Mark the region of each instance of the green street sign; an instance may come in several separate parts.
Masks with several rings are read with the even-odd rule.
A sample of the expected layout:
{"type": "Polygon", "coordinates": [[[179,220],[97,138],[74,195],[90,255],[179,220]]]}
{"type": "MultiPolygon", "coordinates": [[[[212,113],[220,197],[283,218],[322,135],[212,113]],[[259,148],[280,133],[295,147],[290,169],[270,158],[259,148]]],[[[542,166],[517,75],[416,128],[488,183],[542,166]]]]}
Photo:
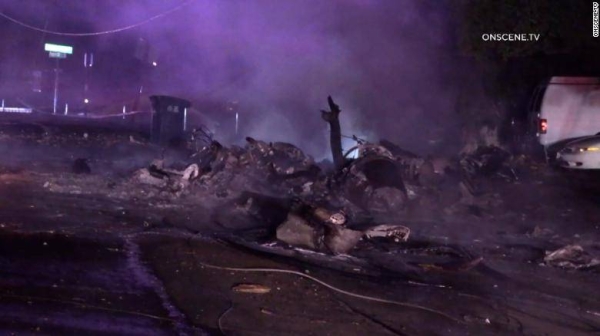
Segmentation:
{"type": "Polygon", "coordinates": [[[67,54],[72,54],[73,52],[73,47],[71,46],[61,45],[46,43],[44,47],[45,47],[45,51],[58,53],[67,54]]]}

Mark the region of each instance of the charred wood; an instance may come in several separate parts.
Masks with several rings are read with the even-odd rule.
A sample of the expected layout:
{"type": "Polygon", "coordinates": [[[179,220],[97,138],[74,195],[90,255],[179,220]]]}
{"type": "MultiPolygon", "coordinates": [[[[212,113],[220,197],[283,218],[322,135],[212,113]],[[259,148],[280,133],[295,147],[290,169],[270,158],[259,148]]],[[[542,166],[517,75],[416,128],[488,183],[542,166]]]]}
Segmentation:
{"type": "Polygon", "coordinates": [[[328,96],[328,103],[330,111],[322,110],[321,118],[328,123],[330,127],[330,144],[334,165],[337,170],[341,169],[344,165],[345,160],[342,147],[341,132],[341,128],[339,120],[339,115],[341,111],[338,105],[335,104],[331,96],[328,96]]]}

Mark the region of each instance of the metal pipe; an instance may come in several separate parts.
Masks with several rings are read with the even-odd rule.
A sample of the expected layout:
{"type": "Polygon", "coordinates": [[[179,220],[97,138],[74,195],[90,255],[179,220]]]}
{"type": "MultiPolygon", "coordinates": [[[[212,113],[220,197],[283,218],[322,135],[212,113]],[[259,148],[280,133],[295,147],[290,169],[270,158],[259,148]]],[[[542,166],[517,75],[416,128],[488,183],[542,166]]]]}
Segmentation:
{"type": "Polygon", "coordinates": [[[236,136],[238,134],[239,122],[239,114],[240,113],[236,112],[235,119],[235,132],[236,136]]]}
{"type": "Polygon", "coordinates": [[[88,57],[88,53],[84,53],[84,69],[85,67],[84,74],[84,86],[83,90],[84,100],[86,100],[89,95],[89,66],[90,66],[88,57]]]}
{"type": "Polygon", "coordinates": [[[55,76],[54,90],[53,107],[53,114],[57,114],[58,94],[59,72],[59,60],[57,57],[56,61],[55,76]]]}
{"type": "Polygon", "coordinates": [[[185,108],[184,111],[183,129],[184,133],[187,129],[187,108],[185,108]]]}

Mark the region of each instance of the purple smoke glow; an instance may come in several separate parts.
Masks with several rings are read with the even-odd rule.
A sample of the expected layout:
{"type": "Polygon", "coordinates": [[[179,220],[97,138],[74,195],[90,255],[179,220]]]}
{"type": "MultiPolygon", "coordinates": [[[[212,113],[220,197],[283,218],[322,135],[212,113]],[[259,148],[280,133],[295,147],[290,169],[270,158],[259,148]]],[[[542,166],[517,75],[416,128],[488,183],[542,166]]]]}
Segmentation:
{"type": "MultiPolygon", "coordinates": [[[[154,93],[175,95],[194,101],[239,101],[240,121],[246,134],[260,139],[292,142],[319,158],[328,153],[327,126],[320,118],[319,109],[326,108],[326,96],[331,94],[342,109],[343,134],[365,136],[371,139],[386,138],[414,151],[430,152],[432,139],[451,146],[458,133],[455,106],[465,67],[456,51],[453,25],[447,1],[332,0],[328,1],[308,0],[284,1],[196,0],[177,11],[142,26],[124,32],[97,37],[78,38],[43,36],[47,40],[76,44],[76,54],[85,52],[77,44],[85,44],[87,49],[102,50],[122,48],[124,56],[131,57],[133,46],[140,37],[146,39],[157,54],[151,86],[154,93]]],[[[12,0],[0,5],[0,10],[35,26],[64,31],[101,31],[134,23],[174,7],[183,1],[117,0],[62,0],[58,2],[43,0],[12,0]]],[[[11,26],[11,39],[40,39],[42,34],[11,26]]],[[[128,74],[109,71],[95,76],[124,76],[128,74]]],[[[118,62],[118,59],[103,60],[99,55],[95,63],[118,62]]],[[[0,19],[1,28],[12,25],[0,19]]]]}

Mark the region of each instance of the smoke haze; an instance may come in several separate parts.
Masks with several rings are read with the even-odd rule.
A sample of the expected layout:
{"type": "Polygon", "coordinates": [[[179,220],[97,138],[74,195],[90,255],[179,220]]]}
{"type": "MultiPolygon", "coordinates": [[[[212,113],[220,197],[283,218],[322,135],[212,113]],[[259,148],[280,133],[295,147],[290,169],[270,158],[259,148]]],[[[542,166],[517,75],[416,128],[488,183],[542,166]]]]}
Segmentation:
{"type": "MultiPolygon", "coordinates": [[[[140,38],[145,38],[156,52],[158,66],[153,77],[152,92],[178,96],[195,101],[208,100],[239,101],[240,121],[248,135],[261,139],[295,143],[317,157],[323,157],[328,152],[327,125],[320,118],[319,109],[326,108],[326,96],[332,95],[341,108],[343,134],[367,137],[373,140],[387,138],[413,151],[431,152],[431,140],[452,145],[458,130],[455,107],[464,68],[456,51],[453,24],[448,3],[444,1],[331,0],[327,1],[308,0],[286,1],[195,0],[176,11],[142,26],[120,33],[84,39],[97,50],[114,48],[124,43],[131,46],[140,38]]],[[[183,1],[63,0],[12,0],[0,6],[2,11],[29,24],[54,30],[77,32],[101,31],[135,23],[174,7],[183,1]]],[[[43,34],[12,27],[10,31],[36,35],[39,40],[43,34]]],[[[46,35],[46,39],[70,42],[78,39],[46,35]]],[[[1,19],[1,26],[14,25],[1,19]]]]}

